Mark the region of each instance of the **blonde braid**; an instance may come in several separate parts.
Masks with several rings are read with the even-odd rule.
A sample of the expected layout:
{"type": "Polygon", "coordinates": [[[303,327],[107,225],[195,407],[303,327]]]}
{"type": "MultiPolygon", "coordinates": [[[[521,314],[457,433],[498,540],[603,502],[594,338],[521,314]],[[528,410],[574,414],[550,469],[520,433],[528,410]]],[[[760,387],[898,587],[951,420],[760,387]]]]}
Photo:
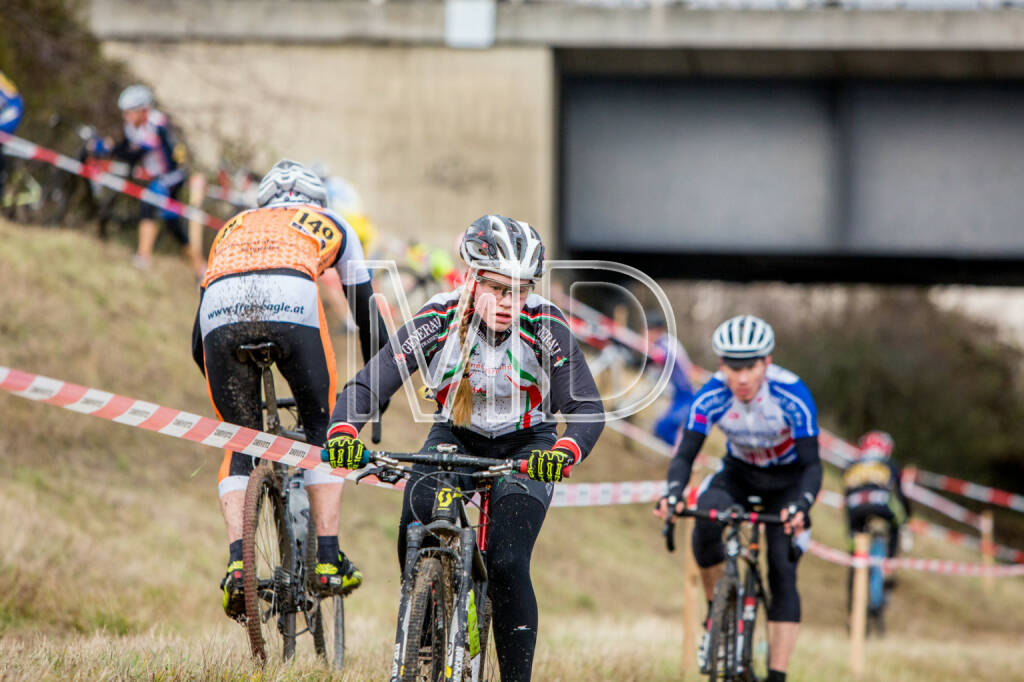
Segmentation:
{"type": "Polygon", "coordinates": [[[459,364],[462,368],[462,374],[451,403],[451,420],[457,426],[468,426],[471,421],[473,404],[472,391],[469,380],[470,369],[469,361],[473,343],[467,344],[466,339],[474,309],[472,300],[475,289],[475,280],[472,286],[468,283],[458,304],[462,311],[458,330],[460,349],[460,355],[459,364]]]}

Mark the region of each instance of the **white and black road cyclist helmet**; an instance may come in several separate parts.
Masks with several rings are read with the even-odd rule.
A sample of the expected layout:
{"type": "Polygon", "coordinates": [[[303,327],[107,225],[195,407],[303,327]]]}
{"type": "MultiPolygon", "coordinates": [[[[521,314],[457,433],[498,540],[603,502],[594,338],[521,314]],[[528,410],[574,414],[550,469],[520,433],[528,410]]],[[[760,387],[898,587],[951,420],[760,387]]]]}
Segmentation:
{"type": "Polygon", "coordinates": [[[126,111],[152,107],[154,103],[154,97],[152,91],[146,86],[142,84],[134,84],[125,88],[120,94],[118,98],[118,108],[122,111],[126,111]]]}
{"type": "Polygon", "coordinates": [[[712,339],[713,349],[716,355],[724,359],[751,360],[768,356],[773,351],[775,344],[773,329],[766,321],[751,315],[740,315],[725,321],[715,330],[712,339]]]}
{"type": "Polygon", "coordinates": [[[287,203],[305,203],[317,205],[322,207],[326,205],[327,195],[323,182],[315,173],[300,163],[283,158],[275,164],[259,183],[257,193],[257,203],[260,208],[270,204],[287,203]]]}
{"type": "Polygon", "coordinates": [[[527,223],[499,215],[492,214],[480,217],[467,228],[460,245],[460,255],[471,268],[498,273],[517,280],[532,281],[543,275],[544,245],[537,231],[527,223]]]}

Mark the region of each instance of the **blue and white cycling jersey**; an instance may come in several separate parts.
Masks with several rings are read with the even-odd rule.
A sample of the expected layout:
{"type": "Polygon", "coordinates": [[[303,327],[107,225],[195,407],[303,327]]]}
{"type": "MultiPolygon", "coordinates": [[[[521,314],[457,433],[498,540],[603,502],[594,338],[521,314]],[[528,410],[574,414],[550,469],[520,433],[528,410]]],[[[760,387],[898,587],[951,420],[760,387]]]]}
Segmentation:
{"type": "Polygon", "coordinates": [[[763,468],[793,463],[798,459],[794,439],[818,435],[817,410],[809,390],[799,377],[784,368],[770,363],[767,368],[764,380],[758,393],[748,404],[735,398],[725,381],[724,375],[720,370],[700,389],[692,404],[686,428],[707,435],[716,422],[727,437],[727,455],[751,465],[763,468]]]}
{"type": "Polygon", "coordinates": [[[19,124],[24,112],[24,102],[15,85],[0,71],[0,131],[13,134],[19,124]]]}
{"type": "Polygon", "coordinates": [[[678,398],[680,394],[688,398],[693,396],[693,390],[688,377],[692,364],[685,349],[677,339],[666,333],[656,340],[649,350],[649,355],[656,365],[670,364],[672,368],[670,376],[670,383],[674,389],[678,398]]]}

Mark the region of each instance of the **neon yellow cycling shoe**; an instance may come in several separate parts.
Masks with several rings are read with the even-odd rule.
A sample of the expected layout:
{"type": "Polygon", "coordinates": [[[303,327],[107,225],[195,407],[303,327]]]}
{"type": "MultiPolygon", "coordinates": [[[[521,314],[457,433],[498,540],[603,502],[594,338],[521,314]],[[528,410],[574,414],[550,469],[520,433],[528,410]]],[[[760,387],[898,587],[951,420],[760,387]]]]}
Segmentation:
{"type": "Polygon", "coordinates": [[[363,578],[361,573],[343,552],[339,552],[337,562],[326,562],[318,563],[315,568],[313,584],[314,590],[322,595],[346,595],[361,585],[363,578]]]}
{"type": "Polygon", "coordinates": [[[230,562],[227,568],[227,572],[220,584],[223,591],[223,607],[227,616],[236,620],[244,618],[245,612],[243,580],[244,569],[242,560],[230,562]]]}

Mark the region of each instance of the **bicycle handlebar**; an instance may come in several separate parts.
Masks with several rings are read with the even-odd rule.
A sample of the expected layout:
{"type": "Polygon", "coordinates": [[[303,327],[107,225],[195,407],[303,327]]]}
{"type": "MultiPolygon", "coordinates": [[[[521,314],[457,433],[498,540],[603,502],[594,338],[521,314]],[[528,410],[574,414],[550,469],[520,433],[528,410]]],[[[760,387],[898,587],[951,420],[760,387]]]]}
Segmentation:
{"type": "Polygon", "coordinates": [[[734,525],[745,522],[755,523],[764,523],[768,525],[781,525],[785,523],[779,514],[769,514],[758,512],[747,512],[736,509],[716,510],[704,510],[687,508],[680,512],[673,511],[673,516],[690,517],[714,521],[726,525],[734,525]]]}
{"type": "MultiPolygon", "coordinates": [[[[663,525],[662,532],[668,552],[675,552],[675,528],[674,517],[690,517],[713,521],[725,525],[737,525],[745,522],[756,523],[763,523],[767,525],[781,525],[785,523],[779,514],[770,514],[742,511],[736,508],[721,510],[705,510],[686,508],[681,512],[677,512],[672,504],[669,509],[669,514],[663,525]]],[[[791,561],[795,561],[795,537],[791,536],[789,555],[791,561]]]]}
{"type": "MultiPolygon", "coordinates": [[[[383,451],[366,451],[372,462],[392,467],[399,462],[427,464],[445,467],[467,467],[479,469],[475,472],[465,474],[474,477],[486,477],[497,476],[513,472],[528,473],[529,460],[523,459],[498,459],[474,456],[456,452],[418,453],[399,453],[383,451]]],[[[563,476],[568,477],[571,473],[572,465],[563,468],[563,476]]]]}

